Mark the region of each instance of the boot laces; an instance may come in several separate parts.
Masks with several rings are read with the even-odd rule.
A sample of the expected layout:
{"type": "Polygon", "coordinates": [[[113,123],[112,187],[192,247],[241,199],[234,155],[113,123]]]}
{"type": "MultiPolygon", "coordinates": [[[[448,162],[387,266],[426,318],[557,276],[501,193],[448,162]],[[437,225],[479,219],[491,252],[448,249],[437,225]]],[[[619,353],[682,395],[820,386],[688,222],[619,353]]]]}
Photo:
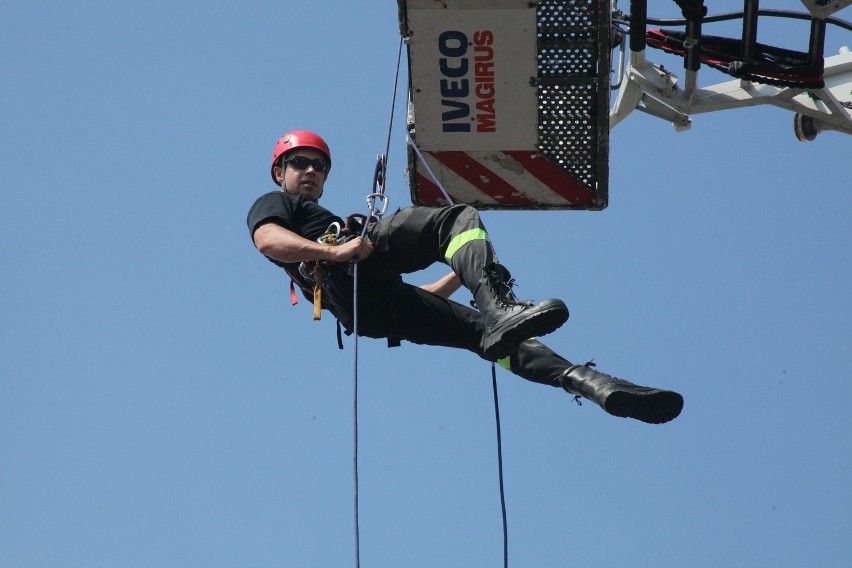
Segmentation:
{"type": "Polygon", "coordinates": [[[533,302],[529,300],[518,300],[514,293],[513,289],[516,284],[514,278],[510,278],[507,280],[495,280],[493,289],[497,298],[497,307],[504,309],[508,309],[519,306],[524,307],[529,307],[533,305],[533,302]]]}
{"type": "Polygon", "coordinates": [[[516,285],[515,279],[511,277],[505,269],[501,270],[496,266],[492,266],[486,270],[488,284],[491,288],[496,298],[498,307],[506,309],[518,306],[528,307],[534,304],[530,300],[522,301],[518,300],[514,293],[513,289],[516,285]]]}

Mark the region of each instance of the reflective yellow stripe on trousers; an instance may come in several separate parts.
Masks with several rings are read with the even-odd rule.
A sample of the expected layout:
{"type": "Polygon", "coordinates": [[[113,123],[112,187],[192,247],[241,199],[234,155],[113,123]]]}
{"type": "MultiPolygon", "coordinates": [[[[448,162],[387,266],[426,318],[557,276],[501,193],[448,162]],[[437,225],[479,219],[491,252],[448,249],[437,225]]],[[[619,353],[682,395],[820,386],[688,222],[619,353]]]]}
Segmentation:
{"type": "Polygon", "coordinates": [[[455,254],[461,247],[470,242],[476,240],[488,240],[488,234],[483,228],[476,228],[467,230],[455,236],[448,245],[445,254],[445,259],[449,262],[455,254]]]}

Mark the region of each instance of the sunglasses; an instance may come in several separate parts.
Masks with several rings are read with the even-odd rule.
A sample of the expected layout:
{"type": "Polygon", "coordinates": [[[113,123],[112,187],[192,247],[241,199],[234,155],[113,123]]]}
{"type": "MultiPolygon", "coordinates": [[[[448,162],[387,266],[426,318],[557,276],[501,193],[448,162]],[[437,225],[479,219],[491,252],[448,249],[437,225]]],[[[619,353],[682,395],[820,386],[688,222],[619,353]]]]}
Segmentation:
{"type": "Polygon", "coordinates": [[[329,171],[330,165],[325,159],[312,159],[301,156],[294,156],[284,160],[285,163],[290,165],[295,169],[304,171],[311,165],[315,171],[326,173],[329,171]]]}

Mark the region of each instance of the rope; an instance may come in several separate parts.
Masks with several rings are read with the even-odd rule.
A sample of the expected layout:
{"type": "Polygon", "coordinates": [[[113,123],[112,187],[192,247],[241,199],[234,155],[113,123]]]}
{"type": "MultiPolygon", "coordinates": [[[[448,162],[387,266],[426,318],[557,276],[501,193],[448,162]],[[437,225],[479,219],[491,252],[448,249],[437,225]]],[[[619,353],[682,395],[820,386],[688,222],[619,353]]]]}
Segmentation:
{"type": "Polygon", "coordinates": [[[502,451],[502,441],[500,420],[499,407],[496,372],[496,365],[492,361],[491,370],[496,424],[499,482],[503,529],[503,547],[504,567],[508,568],[508,529],[504,485],[502,451]]]}
{"type": "Polygon", "coordinates": [[[401,36],[398,47],[397,59],[394,78],[389,116],[388,123],[388,127],[382,172],[381,187],[381,193],[384,194],[385,186],[385,170],[390,149],[393,123],[397,93],[398,79],[400,71],[401,58],[403,42],[403,38],[401,36]]]}
{"type": "MultiPolygon", "coordinates": [[[[356,568],[360,568],[359,478],[358,457],[359,440],[358,431],[358,379],[359,357],[358,326],[358,275],[359,261],[355,260],[353,264],[353,324],[354,346],[353,391],[353,421],[354,453],[353,457],[355,546],[356,568]]],[[[374,192],[369,194],[367,198],[369,213],[362,229],[361,236],[365,238],[370,223],[373,218],[382,216],[387,209],[388,199],[385,194],[386,166],[390,147],[403,41],[401,36],[399,44],[394,79],[388,130],[385,153],[378,156],[373,183],[374,192]],[[383,201],[381,211],[377,207],[377,201],[383,201]]],[[[502,440],[495,364],[492,362],[492,381],[497,437],[498,470],[503,529],[503,547],[504,567],[508,568],[508,527],[505,498],[502,451],[502,440]]],[[[430,167],[419,148],[409,134],[407,140],[450,205],[454,203],[452,199],[430,167]]]]}
{"type": "MultiPolygon", "coordinates": [[[[353,397],[353,460],[354,506],[355,558],[356,568],[360,568],[360,532],[359,509],[359,469],[358,465],[359,447],[358,408],[358,370],[359,366],[358,323],[358,273],[359,263],[356,259],[353,263],[353,328],[354,342],[353,397]]],[[[402,50],[403,41],[400,37],[393,85],[390,116],[385,150],[385,154],[378,157],[373,183],[376,192],[369,194],[367,199],[369,212],[362,228],[361,236],[365,238],[369,226],[370,220],[377,216],[383,215],[387,208],[388,201],[384,194],[385,190],[386,166],[390,145],[402,50]],[[383,201],[383,206],[380,212],[377,208],[377,200],[383,201]]]]}
{"type": "Polygon", "coordinates": [[[414,150],[417,155],[420,159],[427,171],[450,205],[454,204],[453,200],[445,189],[440,181],[430,167],[421,151],[410,135],[406,138],[408,142],[414,150]]]}
{"type": "MultiPolygon", "coordinates": [[[[499,403],[496,376],[496,365],[492,362],[491,368],[497,439],[498,465],[499,488],[501,505],[503,532],[503,545],[504,567],[508,568],[508,526],[505,499],[505,492],[502,453],[502,438],[499,411],[499,403]]],[[[407,140],[425,167],[427,171],[450,205],[454,203],[452,199],[430,167],[423,154],[409,134],[407,140]]]]}

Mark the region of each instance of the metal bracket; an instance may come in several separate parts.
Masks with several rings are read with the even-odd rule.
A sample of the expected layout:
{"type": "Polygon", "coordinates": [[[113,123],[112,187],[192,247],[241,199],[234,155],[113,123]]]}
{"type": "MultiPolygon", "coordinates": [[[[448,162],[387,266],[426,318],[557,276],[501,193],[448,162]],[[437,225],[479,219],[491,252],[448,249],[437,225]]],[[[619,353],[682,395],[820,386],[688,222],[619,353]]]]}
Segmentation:
{"type": "MultiPolygon", "coordinates": [[[[820,131],[831,130],[852,134],[852,52],[844,46],[838,54],[824,59],[824,88],[780,87],[738,79],[701,88],[697,86],[697,71],[685,71],[685,88],[678,87],[678,77],[662,66],[647,62],[645,50],[630,50],[628,63],[615,100],[610,110],[610,129],[615,127],[635,109],[668,121],[680,132],[691,127],[690,115],[708,112],[766,104],[796,112],[794,123],[795,134],[802,141],[812,140],[820,131]]],[[[818,5],[812,0],[802,0],[815,18],[832,13],[851,4],[852,0],[836,0],[818,5]]]]}

